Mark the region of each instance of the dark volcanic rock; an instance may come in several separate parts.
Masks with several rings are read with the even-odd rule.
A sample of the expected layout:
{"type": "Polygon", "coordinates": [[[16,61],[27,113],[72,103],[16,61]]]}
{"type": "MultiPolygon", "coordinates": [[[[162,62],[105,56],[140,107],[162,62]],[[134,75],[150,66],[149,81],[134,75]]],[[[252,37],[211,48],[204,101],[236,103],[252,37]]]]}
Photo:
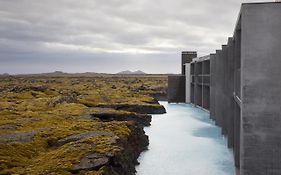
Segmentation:
{"type": "Polygon", "coordinates": [[[95,118],[99,118],[101,120],[106,122],[115,120],[120,121],[134,121],[145,126],[149,126],[151,121],[151,115],[143,114],[125,114],[107,113],[95,113],[90,115],[95,118]]]}
{"type": "Polygon", "coordinates": [[[150,95],[152,96],[159,101],[167,101],[168,97],[167,99],[167,93],[165,92],[160,92],[156,93],[150,95]]]}
{"type": "Polygon", "coordinates": [[[92,132],[80,133],[82,134],[72,135],[67,137],[59,140],[57,141],[49,141],[49,145],[52,146],[61,146],[67,143],[76,141],[89,138],[91,137],[108,136],[114,136],[113,134],[109,132],[95,131],[90,131],[92,132]]]}
{"type": "Polygon", "coordinates": [[[141,114],[162,114],[166,113],[166,112],[165,108],[161,105],[147,105],[129,104],[121,104],[107,105],[101,104],[103,105],[98,105],[95,107],[99,107],[112,108],[118,110],[122,110],[131,112],[135,112],[141,114]]]}
{"type": "Polygon", "coordinates": [[[142,151],[148,148],[147,147],[149,142],[148,140],[148,136],[146,136],[143,130],[143,126],[138,124],[135,122],[128,122],[127,125],[131,131],[129,136],[127,137],[115,139],[115,142],[110,143],[120,148],[118,152],[107,154],[89,153],[81,158],[79,163],[74,166],[70,172],[77,174],[84,170],[103,170],[103,175],[135,175],[136,170],[134,166],[138,164],[137,159],[142,151]]]}
{"type": "Polygon", "coordinates": [[[145,134],[141,125],[135,125],[134,122],[129,125],[130,131],[131,129],[131,134],[128,139],[120,139],[118,143],[122,149],[117,155],[113,156],[110,165],[111,168],[109,168],[110,171],[105,173],[105,175],[110,175],[114,174],[111,172],[113,172],[119,175],[135,175],[136,170],[135,169],[135,165],[139,164],[138,163],[137,159],[142,151],[146,150],[149,143],[148,138],[145,134]]]}
{"type": "Polygon", "coordinates": [[[166,111],[164,107],[162,106],[146,105],[120,105],[115,108],[118,110],[123,110],[127,111],[134,112],[142,114],[162,114],[166,113],[166,111]]]}
{"type": "Polygon", "coordinates": [[[17,86],[13,87],[11,90],[10,88],[10,92],[14,92],[18,93],[26,91],[38,91],[42,92],[48,89],[48,87],[46,86],[31,86],[27,87],[21,86],[17,86]]]}
{"type": "Polygon", "coordinates": [[[77,173],[82,170],[99,170],[101,167],[109,164],[110,158],[106,156],[101,154],[94,153],[85,156],[81,159],[79,164],[75,165],[71,172],[76,173],[77,173]]]}

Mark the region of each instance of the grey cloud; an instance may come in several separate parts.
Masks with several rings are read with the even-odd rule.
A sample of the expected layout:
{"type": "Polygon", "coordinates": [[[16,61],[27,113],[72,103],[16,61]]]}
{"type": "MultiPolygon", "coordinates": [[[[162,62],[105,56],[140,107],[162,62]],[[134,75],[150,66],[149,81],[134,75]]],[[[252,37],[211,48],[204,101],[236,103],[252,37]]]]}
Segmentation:
{"type": "Polygon", "coordinates": [[[0,72],[15,72],[31,70],[36,71],[47,71],[53,69],[57,70],[61,68],[66,71],[90,69],[86,62],[100,66],[92,66],[91,72],[102,68],[104,72],[113,72],[119,68],[129,69],[133,68],[144,69],[151,72],[178,72],[176,64],[182,50],[197,50],[201,56],[213,51],[227,41],[227,37],[232,35],[233,30],[242,0],[219,0],[215,1],[205,0],[152,0],[85,0],[81,1],[73,0],[0,0],[0,72]],[[159,62],[163,66],[156,67],[150,66],[145,62],[151,60],[155,63],[159,62]],[[42,65],[39,70],[32,65],[42,65]],[[168,66],[167,70],[161,67],[168,66]],[[112,65],[107,63],[117,63],[112,65]],[[85,64],[77,64],[80,62],[85,64]]]}

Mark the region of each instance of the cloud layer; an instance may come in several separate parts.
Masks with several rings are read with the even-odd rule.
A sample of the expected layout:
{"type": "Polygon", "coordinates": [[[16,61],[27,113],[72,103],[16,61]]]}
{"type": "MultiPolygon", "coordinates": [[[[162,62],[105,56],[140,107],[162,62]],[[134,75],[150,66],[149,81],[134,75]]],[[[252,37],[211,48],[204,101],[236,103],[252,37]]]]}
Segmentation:
{"type": "Polygon", "coordinates": [[[206,0],[152,0],[108,0],[104,1],[96,0],[85,0],[81,1],[71,0],[50,0],[46,1],[38,0],[0,0],[0,73],[23,73],[44,72],[58,70],[69,72],[83,72],[87,71],[112,73],[127,69],[139,69],[153,73],[179,72],[180,51],[185,50],[196,50],[201,55],[207,54],[218,48],[227,41],[227,37],[232,35],[234,27],[239,10],[241,1],[233,0],[218,0],[214,1],[206,0]]]}

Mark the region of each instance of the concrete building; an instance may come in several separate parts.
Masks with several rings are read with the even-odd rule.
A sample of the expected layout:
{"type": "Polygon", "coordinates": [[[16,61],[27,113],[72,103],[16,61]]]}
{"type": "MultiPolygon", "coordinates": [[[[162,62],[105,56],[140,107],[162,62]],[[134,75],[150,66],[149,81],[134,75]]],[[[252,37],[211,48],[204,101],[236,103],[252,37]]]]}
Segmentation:
{"type": "MultiPolygon", "coordinates": [[[[185,88],[186,92],[177,94],[177,96],[184,96],[185,101],[193,104],[210,112],[210,116],[222,129],[222,133],[228,138],[228,146],[234,150],[235,164],[240,171],[240,175],[281,175],[281,71],[281,3],[269,2],[271,3],[248,3],[242,4],[233,36],[229,38],[227,43],[220,48],[214,53],[204,57],[194,58],[191,62],[185,63],[185,74],[181,74],[181,81],[185,81],[185,88]]],[[[169,83],[169,89],[173,87],[169,83]]]]}
{"type": "Polygon", "coordinates": [[[185,65],[186,63],[190,63],[192,60],[192,59],[197,57],[197,52],[193,51],[183,51],[182,53],[181,66],[182,70],[182,74],[185,75],[186,70],[185,69],[185,65]]]}
{"type": "MultiPolygon", "coordinates": [[[[190,68],[189,67],[184,65],[192,61],[192,59],[197,57],[197,52],[191,51],[183,51],[182,53],[181,64],[182,75],[177,75],[169,76],[168,81],[169,88],[168,89],[168,102],[174,102],[181,103],[185,103],[187,99],[187,98],[185,97],[190,95],[190,92],[188,91],[186,91],[186,78],[185,73],[186,75],[186,68],[190,68]],[[186,92],[187,92],[187,96],[186,93],[186,92]]],[[[189,72],[188,75],[189,77],[189,72]]]]}

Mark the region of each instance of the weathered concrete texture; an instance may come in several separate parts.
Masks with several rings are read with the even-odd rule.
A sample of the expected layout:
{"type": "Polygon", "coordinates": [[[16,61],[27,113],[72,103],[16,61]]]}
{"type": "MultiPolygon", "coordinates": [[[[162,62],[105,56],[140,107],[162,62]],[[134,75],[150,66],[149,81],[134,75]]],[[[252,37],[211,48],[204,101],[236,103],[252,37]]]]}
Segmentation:
{"type": "Polygon", "coordinates": [[[241,105],[238,99],[241,99],[241,28],[240,21],[239,21],[234,34],[234,91],[233,95],[234,101],[234,149],[233,147],[234,152],[235,166],[240,168],[240,139],[241,119],[241,105]]]}
{"type": "MultiPolygon", "coordinates": [[[[233,96],[234,92],[234,77],[235,67],[234,63],[235,55],[235,46],[233,38],[229,38],[227,45],[223,45],[221,50],[217,50],[215,54],[210,54],[211,68],[211,79],[210,104],[211,108],[210,113],[211,118],[216,122],[216,124],[222,128],[222,132],[228,139],[228,144],[229,148],[233,148],[235,157],[236,166],[239,167],[239,162],[240,158],[239,154],[240,132],[240,113],[236,111],[238,115],[236,119],[234,118],[235,112],[235,100],[233,96]]],[[[239,105],[236,110],[240,111],[239,105]]],[[[237,52],[240,52],[238,47],[237,52]]]]}
{"type": "Polygon", "coordinates": [[[177,75],[173,76],[169,76],[168,79],[168,102],[171,103],[184,103],[186,99],[185,98],[185,76],[181,75],[177,75]]]}
{"type": "MultiPolygon", "coordinates": [[[[196,78],[195,73],[195,63],[191,63],[190,66],[191,69],[190,70],[191,77],[190,90],[190,102],[193,104],[195,104],[195,76],[196,78]]],[[[187,81],[186,83],[188,83],[187,81]]]]}
{"type": "Polygon", "coordinates": [[[240,138],[241,122],[241,111],[240,107],[236,102],[234,105],[234,148],[233,146],[234,156],[235,166],[238,168],[240,168],[240,138]]]}
{"type": "Polygon", "coordinates": [[[223,75],[223,71],[222,56],[222,52],[221,50],[217,50],[216,53],[216,87],[216,91],[215,95],[216,103],[215,108],[216,106],[216,123],[218,126],[222,126],[222,114],[223,102],[222,97],[223,91],[222,93],[223,75]]]}
{"type": "Polygon", "coordinates": [[[222,90],[222,95],[221,93],[222,99],[222,109],[221,113],[222,121],[222,135],[223,133],[226,137],[228,133],[227,122],[228,124],[228,112],[229,107],[227,99],[227,82],[228,84],[227,76],[227,72],[228,66],[227,68],[228,63],[228,59],[227,55],[228,49],[227,45],[223,45],[222,48],[222,61],[221,59],[222,65],[222,82],[221,80],[222,86],[221,84],[222,90]]]}
{"type": "MultiPolygon", "coordinates": [[[[233,148],[234,152],[236,166],[239,167],[239,163],[240,157],[239,153],[240,133],[240,109],[238,105],[236,112],[238,114],[236,119],[234,118],[235,112],[235,100],[233,96],[234,92],[234,77],[235,67],[234,63],[235,55],[235,46],[233,37],[228,39],[228,45],[223,45],[221,50],[217,50],[215,54],[210,54],[211,68],[211,79],[210,104],[211,108],[210,113],[211,118],[216,122],[216,124],[222,128],[222,132],[228,139],[228,144],[229,148],[233,148]]],[[[238,48],[236,52],[240,52],[238,48]]]]}
{"type": "Polygon", "coordinates": [[[216,98],[215,100],[216,84],[216,56],[215,54],[211,54],[210,57],[210,118],[213,118],[211,119],[216,120],[215,118],[216,114],[216,98]]]}
{"type": "Polygon", "coordinates": [[[185,75],[185,65],[186,63],[190,63],[192,60],[192,59],[197,57],[197,52],[193,51],[183,51],[182,54],[181,65],[182,75],[185,75]]]}
{"type": "Polygon", "coordinates": [[[202,107],[205,109],[210,110],[210,60],[204,60],[206,61],[202,61],[203,66],[202,81],[203,85],[202,83],[203,93],[202,96],[203,94],[202,101],[202,107]]]}
{"type": "Polygon", "coordinates": [[[257,3],[243,4],[239,16],[233,37],[228,39],[227,45],[223,45],[221,50],[217,50],[215,54],[210,55],[209,65],[204,63],[206,60],[198,58],[193,59],[191,66],[191,76],[190,95],[191,103],[210,110],[210,117],[214,120],[216,124],[222,128],[222,132],[228,139],[228,146],[234,150],[235,165],[240,171],[241,175],[281,175],[281,67],[281,3],[272,3],[257,3]],[[207,75],[210,74],[210,83],[209,85],[207,75]]]}
{"type": "Polygon", "coordinates": [[[202,107],[205,109],[210,110],[210,87],[206,85],[202,86],[203,88],[203,100],[202,98],[203,103],[202,107]]]}
{"type": "MultiPolygon", "coordinates": [[[[206,57],[195,58],[191,64],[191,78],[192,80],[190,84],[191,90],[191,103],[192,103],[197,106],[201,107],[209,111],[210,109],[210,60],[209,56],[204,56],[206,57]]],[[[189,84],[185,85],[188,86],[188,85],[189,84]]]]}
{"type": "Polygon", "coordinates": [[[196,62],[195,65],[195,105],[200,106],[202,106],[202,85],[201,87],[202,80],[200,76],[199,78],[199,74],[201,77],[202,71],[202,62],[196,62]]]}
{"type": "Polygon", "coordinates": [[[241,69],[242,75],[242,108],[241,153],[241,175],[281,175],[281,77],[281,19],[281,3],[267,3],[265,4],[245,4],[242,6],[241,19],[241,30],[242,34],[241,47],[241,57],[242,65],[241,69]]]}
{"type": "Polygon", "coordinates": [[[228,146],[229,148],[233,148],[234,146],[234,104],[235,102],[233,98],[234,86],[234,43],[233,38],[229,38],[228,41],[228,50],[227,59],[228,57],[227,74],[226,80],[227,92],[228,110],[227,116],[228,120],[227,126],[228,130],[228,146]]]}
{"type": "Polygon", "coordinates": [[[191,103],[194,104],[195,104],[195,86],[192,82],[190,88],[191,89],[190,100],[191,103]]]}

